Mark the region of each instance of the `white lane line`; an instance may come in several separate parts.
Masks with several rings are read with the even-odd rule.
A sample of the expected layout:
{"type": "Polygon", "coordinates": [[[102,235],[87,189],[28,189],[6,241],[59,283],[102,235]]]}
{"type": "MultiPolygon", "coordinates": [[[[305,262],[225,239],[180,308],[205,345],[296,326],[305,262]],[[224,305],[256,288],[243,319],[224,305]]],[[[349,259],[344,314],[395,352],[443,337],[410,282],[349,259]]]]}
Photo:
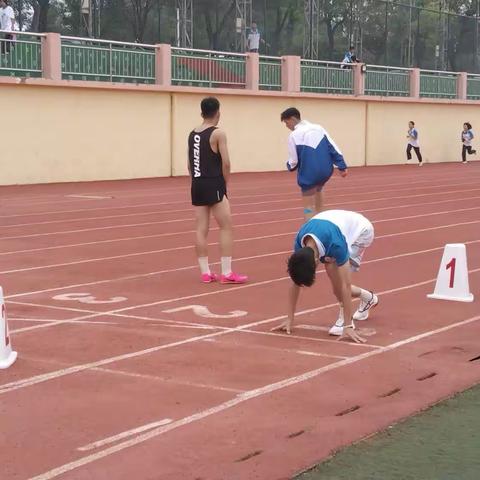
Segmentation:
{"type": "Polygon", "coordinates": [[[91,195],[83,194],[71,194],[69,195],[65,195],[65,197],[72,198],[95,199],[111,199],[114,197],[110,196],[91,195]]]}
{"type": "MultiPolygon", "coordinates": [[[[20,318],[11,318],[9,315],[8,319],[9,323],[12,322],[19,321],[23,321],[35,323],[43,323],[47,322],[56,323],[62,323],[66,321],[64,320],[52,319],[42,319],[20,318]]],[[[74,323],[94,324],[109,325],[113,324],[117,324],[118,323],[114,323],[105,321],[78,321],[74,323]]],[[[11,333],[15,333],[15,330],[12,330],[11,333]]]]}
{"type": "MultiPolygon", "coordinates": [[[[183,203],[187,204],[188,202],[171,201],[167,202],[155,202],[143,203],[131,205],[117,205],[106,207],[85,208],[68,210],[57,210],[38,212],[7,215],[0,215],[0,218],[16,218],[21,217],[76,213],[110,210],[118,209],[119,210],[161,206],[176,205],[183,203]]],[[[381,184],[382,189],[378,189],[378,183],[369,184],[364,182],[358,185],[350,183],[339,188],[329,185],[328,190],[329,194],[336,195],[337,190],[343,192],[353,190],[353,194],[371,192],[373,186],[377,193],[385,191],[390,191],[390,187],[401,186],[405,186],[406,182],[385,183],[381,184]],[[359,191],[359,188],[364,188],[366,191],[359,191]]],[[[426,180],[419,180],[412,182],[408,182],[408,187],[396,189],[391,191],[412,190],[412,184],[414,189],[442,188],[437,182],[448,181],[452,176],[441,176],[426,180]]],[[[232,195],[230,200],[234,201],[244,198],[271,197],[282,197],[289,196],[295,193],[293,189],[285,193],[252,194],[242,195],[232,195]]],[[[458,180],[472,180],[472,176],[466,177],[458,177],[458,180]]],[[[287,187],[292,186],[292,181],[281,185],[287,187]]],[[[125,200],[125,197],[119,197],[115,200],[125,200]]],[[[113,198],[111,196],[99,198],[113,198]]],[[[73,202],[60,202],[63,203],[75,203],[73,202]]],[[[179,190],[173,190],[174,194],[179,190]]],[[[145,195],[146,198],[151,195],[145,195]]],[[[151,196],[157,196],[156,194],[151,196]]],[[[80,202],[74,202],[80,204],[80,202]]]]}
{"type": "MultiPolygon", "coordinates": [[[[122,260],[126,258],[157,254],[185,250],[193,250],[194,244],[183,246],[146,251],[105,257],[100,257],[61,263],[22,268],[10,270],[0,271],[3,275],[16,273],[33,271],[54,268],[59,268],[68,266],[115,260],[122,260]]],[[[383,238],[393,237],[443,229],[480,223],[480,220],[473,220],[475,221],[463,222],[407,231],[376,236],[376,240],[383,238]]],[[[263,240],[268,240],[280,237],[294,235],[298,232],[290,231],[282,233],[266,235],[241,239],[236,241],[237,243],[263,240]]],[[[208,244],[209,246],[218,245],[218,242],[213,242],[208,244]]]]}
{"type": "Polygon", "coordinates": [[[330,364],[290,378],[239,394],[235,398],[176,421],[172,422],[168,425],[156,428],[148,432],[114,446],[57,467],[49,471],[31,478],[30,480],[50,480],[85,465],[89,464],[130,447],[143,443],[151,439],[183,426],[189,425],[205,418],[232,408],[249,400],[265,396],[286,388],[315,378],[324,373],[332,371],[342,367],[354,364],[362,360],[374,357],[392,351],[421,340],[459,327],[463,327],[480,320],[480,316],[475,316],[448,326],[429,331],[391,344],[376,350],[372,350],[353,357],[335,362],[330,364]]]}
{"type": "MultiPolygon", "coordinates": [[[[158,182],[155,188],[105,190],[98,192],[94,191],[89,193],[106,195],[111,194],[115,195],[117,199],[130,201],[135,198],[142,198],[170,196],[177,193],[183,188],[188,189],[189,185],[188,178],[184,178],[176,187],[166,187],[162,184],[170,181],[165,178],[166,182],[158,182]],[[146,192],[153,192],[152,195],[146,192]]],[[[363,187],[376,187],[382,179],[391,179],[393,173],[379,174],[373,166],[351,167],[352,174],[347,185],[354,188],[363,187]],[[373,179],[375,183],[367,183],[373,179]]],[[[61,201],[63,193],[55,194],[44,194],[26,198],[22,188],[21,195],[2,198],[5,203],[10,200],[15,203],[15,207],[22,207],[43,205],[76,203],[80,204],[79,200],[61,201]],[[18,202],[20,197],[29,201],[22,203],[18,202]],[[39,201],[44,199],[49,201],[39,201]]],[[[234,174],[231,187],[232,192],[257,192],[261,186],[271,186],[271,180],[267,182],[249,182],[248,187],[234,174]]],[[[429,174],[428,180],[433,182],[447,180],[453,175],[460,180],[465,180],[476,178],[473,171],[469,176],[457,176],[457,172],[451,169],[450,176],[445,177],[445,172],[436,170],[429,174]]],[[[395,178],[402,181],[397,185],[404,185],[412,180],[416,180],[420,183],[427,182],[427,180],[418,181],[418,175],[408,175],[395,169],[395,178]]],[[[329,189],[333,191],[341,191],[346,187],[342,181],[334,176],[329,183],[329,189]]],[[[276,185],[288,188],[296,183],[293,181],[283,181],[276,179],[276,185]]],[[[286,174],[279,171],[268,173],[280,178],[286,174]]],[[[441,165],[444,169],[448,171],[449,165],[441,165]]],[[[408,171],[413,167],[405,166],[408,171]]],[[[432,164],[430,168],[436,168],[432,164]]]]}
{"type": "MultiPolygon", "coordinates": [[[[115,219],[131,217],[136,217],[180,213],[192,213],[192,207],[180,209],[152,211],[148,212],[137,212],[133,213],[79,218],[55,220],[41,222],[6,225],[0,225],[0,228],[14,228],[32,226],[59,224],[115,219]]],[[[345,205],[355,203],[366,203],[395,200],[399,199],[424,197],[476,191],[480,191],[480,188],[471,188],[473,189],[449,190],[441,192],[437,192],[408,195],[361,199],[354,198],[344,202],[336,202],[337,205],[345,205]]],[[[269,205],[279,203],[292,203],[292,199],[283,199],[281,200],[274,200],[258,202],[253,202],[233,205],[236,208],[244,206],[269,205]]],[[[263,212],[261,211],[249,211],[247,212],[241,212],[233,213],[232,216],[249,215],[263,212]]],[[[174,223],[188,220],[193,221],[193,217],[186,219],[165,220],[160,223],[174,223]]],[[[478,181],[466,184],[458,184],[458,186],[465,185],[477,185],[478,181]]],[[[291,195],[297,200],[300,204],[300,199],[298,195],[291,195]]],[[[268,210],[271,211],[283,211],[287,209],[268,210]]],[[[444,186],[456,186],[457,184],[444,186]]],[[[3,237],[7,239],[12,237],[3,237]]]]}
{"type": "MultiPolygon", "coordinates": [[[[102,216],[73,218],[35,222],[16,224],[12,224],[0,226],[0,228],[9,228],[29,226],[65,223],[116,218],[132,217],[176,213],[191,212],[191,207],[188,208],[150,211],[144,212],[137,212],[125,214],[121,214],[102,216]]],[[[249,206],[289,202],[293,199],[300,200],[297,193],[292,192],[282,195],[289,198],[284,198],[273,200],[268,200],[257,202],[235,203],[235,208],[245,206],[249,206]]],[[[335,199],[355,196],[349,201],[363,201],[357,197],[361,195],[373,196],[371,191],[359,192],[357,191],[352,193],[340,194],[334,195],[335,199]]],[[[421,190],[436,188],[441,188],[464,187],[478,184],[478,182],[468,182],[466,183],[449,184],[430,186],[432,187],[421,188],[421,190]]],[[[412,191],[411,187],[404,188],[387,191],[390,193],[397,191],[412,191]]],[[[414,197],[417,195],[423,196],[427,195],[438,194],[439,192],[426,193],[411,195],[408,197],[414,197]]],[[[164,205],[172,204],[178,206],[178,202],[168,202],[164,205]]],[[[385,191],[377,191],[373,194],[377,194],[388,193],[385,191]]],[[[114,210],[113,205],[112,208],[106,210],[114,210]]],[[[392,199],[397,197],[388,197],[392,199]]]]}
{"type": "MultiPolygon", "coordinates": [[[[121,260],[126,258],[133,257],[171,252],[185,250],[191,250],[194,246],[193,244],[184,246],[167,248],[126,254],[103,257],[92,258],[70,262],[68,262],[17,269],[12,270],[0,271],[0,274],[7,274],[38,270],[53,268],[58,268],[68,266],[113,260],[121,260]]],[[[291,235],[295,232],[286,232],[278,234],[259,236],[236,240],[237,243],[262,240],[284,236],[291,235]]],[[[218,242],[213,242],[208,244],[210,246],[218,245],[218,242]]]]}
{"type": "Polygon", "coordinates": [[[302,350],[297,350],[296,353],[303,355],[319,357],[326,357],[340,359],[346,359],[351,357],[340,356],[328,355],[317,352],[306,351],[302,350]]]}
{"type": "Polygon", "coordinates": [[[172,422],[172,419],[165,418],[159,421],[153,422],[134,428],[92,443],[86,445],[81,447],[77,448],[77,450],[82,451],[88,451],[97,449],[110,444],[118,442],[118,441],[155,428],[166,425],[172,422]]]}
{"type": "Polygon", "coordinates": [[[8,316],[8,322],[22,321],[33,322],[43,323],[46,322],[57,322],[62,320],[54,319],[46,319],[32,318],[12,317],[10,313],[8,316]]]}
{"type": "MultiPolygon", "coordinates": [[[[88,321],[84,321],[80,320],[85,317],[78,317],[78,319],[48,321],[47,323],[41,323],[37,325],[21,328],[10,330],[10,334],[17,334],[45,328],[53,326],[57,326],[67,324],[74,324],[105,325],[118,325],[117,322],[88,321]]],[[[91,316],[85,316],[88,318],[91,316]]]]}
{"type": "MultiPolygon", "coordinates": [[[[229,327],[224,327],[194,322],[186,322],[177,320],[161,319],[151,317],[141,316],[130,314],[110,313],[106,316],[137,320],[142,320],[150,322],[158,322],[159,325],[164,326],[168,326],[168,325],[187,328],[210,329],[215,329],[217,330],[229,327]]],[[[85,315],[76,319],[56,320],[47,320],[37,319],[38,322],[51,322],[64,323],[65,321],[72,320],[76,323],[94,323],[112,325],[117,325],[117,322],[98,322],[80,321],[81,318],[90,318],[92,313],[94,316],[103,315],[103,313],[97,311],[85,309],[77,309],[66,307],[59,307],[51,305],[45,305],[27,302],[19,302],[10,300],[6,303],[18,305],[67,311],[72,311],[84,314],[85,315]]],[[[10,316],[8,320],[12,320],[10,316]]]]}
{"type": "MultiPolygon", "coordinates": [[[[103,240],[71,244],[66,244],[47,247],[43,247],[13,251],[0,252],[0,256],[53,250],[67,248],[71,248],[119,242],[125,242],[139,240],[143,240],[168,236],[191,234],[195,233],[195,230],[182,231],[139,236],[118,238],[103,240]]],[[[382,219],[372,221],[372,223],[381,223],[395,221],[405,220],[451,214],[456,213],[467,212],[480,209],[480,206],[450,210],[446,210],[438,212],[431,212],[422,214],[412,215],[394,218],[382,219]]],[[[235,225],[235,229],[246,227],[269,224],[284,223],[292,221],[299,222],[299,217],[290,218],[278,220],[235,225]]],[[[212,227],[209,231],[218,231],[219,227],[212,227]]],[[[247,241],[242,238],[234,240],[237,242],[247,241]]],[[[371,209],[370,211],[374,211],[377,209],[371,209]]]]}
{"type": "Polygon", "coordinates": [[[115,369],[101,368],[95,368],[92,370],[123,376],[148,380],[159,381],[179,385],[191,387],[215,390],[223,391],[237,394],[239,393],[243,393],[245,390],[226,387],[222,386],[212,385],[194,382],[182,381],[172,378],[164,378],[156,376],[146,374],[142,374],[115,369]]]}
{"type": "MultiPolygon", "coordinates": [[[[348,184],[339,185],[340,183],[331,181],[328,187],[328,192],[335,195],[337,191],[343,192],[353,190],[358,193],[359,189],[365,188],[365,192],[371,192],[373,188],[378,192],[383,192],[379,188],[400,186],[401,187],[408,183],[410,190],[412,185],[418,185],[413,189],[430,188],[440,188],[439,182],[447,181],[453,177],[448,176],[441,175],[430,177],[427,179],[406,182],[405,180],[399,182],[379,184],[376,176],[375,183],[369,183],[365,180],[358,183],[352,182],[356,178],[350,178],[348,184]]],[[[68,213],[117,209],[138,208],[143,208],[152,206],[173,205],[188,202],[183,202],[185,195],[181,195],[176,201],[140,203],[132,205],[120,205],[108,207],[81,208],[73,210],[56,210],[32,213],[22,213],[10,215],[0,215],[0,218],[12,218],[45,215],[68,213]]],[[[232,201],[241,198],[276,197],[289,196],[297,191],[293,188],[285,193],[271,193],[236,195],[236,192],[245,190],[234,186],[233,190],[232,201]]],[[[459,181],[467,181],[477,177],[474,175],[463,177],[464,176],[455,177],[459,181]]],[[[15,206],[41,205],[44,203],[31,203],[36,199],[31,197],[31,202],[27,204],[19,204],[17,201],[15,206]]],[[[53,200],[45,204],[58,203],[74,203],[82,206],[82,202],[62,201],[58,202],[53,200]]],[[[293,187],[292,181],[275,183],[277,185],[287,187],[293,187]]],[[[157,188],[155,195],[145,195],[144,198],[155,197],[165,194],[165,191],[159,192],[157,188]]],[[[127,201],[132,198],[122,197],[118,197],[114,200],[123,201],[127,201]]],[[[248,189],[258,190],[259,186],[250,186],[248,189]]],[[[178,193],[178,188],[169,190],[173,193],[178,193]]],[[[17,197],[12,197],[11,200],[18,200],[17,197]]],[[[144,195],[136,196],[142,198],[144,195]]],[[[184,186],[188,189],[188,184],[184,186]]],[[[368,180],[373,179],[370,176],[368,180]]],[[[109,198],[113,198],[110,194],[109,198]]]]}
{"type": "MultiPolygon", "coordinates": [[[[120,200],[131,200],[135,198],[161,197],[176,194],[183,188],[188,189],[190,183],[188,177],[183,177],[181,182],[176,182],[177,187],[165,187],[164,183],[172,183],[170,179],[164,179],[151,188],[92,191],[87,193],[102,195],[113,195],[120,200]]],[[[378,182],[384,179],[391,180],[392,173],[381,174],[375,171],[371,172],[372,168],[367,166],[350,168],[352,173],[349,179],[348,186],[355,187],[378,187],[378,182]],[[367,183],[373,180],[373,183],[367,183]]],[[[429,172],[428,179],[418,180],[418,174],[410,175],[395,169],[395,178],[401,182],[397,185],[404,185],[413,180],[417,183],[447,181],[454,172],[457,180],[467,180],[475,177],[474,172],[469,176],[457,176],[458,172],[450,171],[450,176],[445,176],[447,172],[441,171],[429,172]]],[[[56,194],[45,193],[37,196],[27,197],[22,194],[22,199],[28,198],[28,202],[18,203],[18,196],[7,197],[3,200],[10,200],[15,201],[16,205],[23,206],[58,203],[64,192],[56,194]],[[50,200],[44,203],[39,200],[50,200]]],[[[259,187],[272,185],[267,181],[248,182],[248,186],[234,174],[232,178],[232,192],[257,192],[259,187]]],[[[342,191],[345,187],[340,178],[333,176],[329,183],[329,188],[342,191]]],[[[295,186],[295,182],[291,180],[283,181],[276,178],[276,185],[288,188],[295,186]]],[[[281,178],[285,177],[285,172],[278,171],[267,174],[281,178]]],[[[75,203],[72,201],[61,201],[60,203],[75,203]]],[[[404,167],[411,170],[412,166],[404,167]]],[[[126,180],[125,184],[131,182],[126,180]]]]}
{"type": "MultiPolygon", "coordinates": [[[[408,187],[404,187],[406,182],[382,183],[380,190],[377,183],[370,184],[363,182],[361,184],[355,185],[350,179],[349,183],[338,188],[334,185],[329,185],[328,189],[329,195],[342,196],[371,193],[374,186],[374,193],[381,193],[387,191],[400,191],[421,189],[444,188],[436,182],[448,181],[451,177],[442,176],[427,180],[419,180],[412,182],[408,182],[408,187]],[[395,189],[387,188],[396,186],[403,187],[395,189]],[[343,194],[336,194],[339,190],[343,194]],[[418,185],[413,188],[412,185],[418,185]],[[353,193],[349,193],[352,189],[353,193]]],[[[0,218],[16,218],[21,217],[76,213],[110,210],[119,210],[173,205],[186,204],[189,202],[183,201],[169,201],[167,202],[154,202],[124,205],[114,205],[107,207],[84,208],[67,210],[56,210],[39,212],[8,215],[0,215],[0,218]]],[[[234,201],[245,198],[286,197],[296,194],[295,190],[292,189],[284,193],[253,194],[239,195],[232,195],[231,199],[234,201]]],[[[467,177],[458,177],[458,181],[467,181],[472,180],[472,176],[467,177]]],[[[292,187],[292,182],[277,185],[288,187],[292,187]]],[[[94,198],[114,198],[111,196],[98,196],[100,197],[90,196],[94,198]]],[[[125,196],[114,199],[120,201],[125,200],[125,196]]],[[[74,203],[81,204],[80,202],[58,202],[61,203],[74,203]]],[[[456,185],[463,185],[463,183],[453,184],[456,185]]],[[[146,195],[145,198],[149,197],[151,195],[146,195]]],[[[446,186],[452,186],[451,183],[446,186]]],[[[174,193],[179,192],[176,189],[174,193]]]]}
{"type": "MultiPolygon", "coordinates": [[[[152,272],[139,275],[129,276],[103,280],[81,284],[58,287],[39,291],[27,292],[5,296],[11,303],[24,304],[23,302],[15,302],[10,299],[14,298],[62,290],[79,287],[89,286],[148,277],[170,272],[183,271],[198,268],[195,264],[194,266],[180,267],[181,268],[152,272]]],[[[285,276],[265,281],[249,283],[245,285],[203,293],[169,299],[160,301],[160,304],[171,303],[178,301],[209,296],[213,294],[231,292],[240,289],[251,288],[259,286],[284,281],[290,277],[285,276]]],[[[368,260],[363,262],[363,265],[376,262],[406,257],[413,255],[429,253],[436,251],[443,250],[444,245],[441,246],[412,252],[408,252],[391,256],[368,260]]],[[[242,261],[279,255],[288,254],[291,250],[262,255],[251,257],[242,257],[235,260],[242,261]]],[[[471,241],[463,241],[466,245],[480,243],[480,239],[471,241]]],[[[141,308],[149,306],[157,305],[149,303],[130,308],[141,308]]],[[[210,265],[219,265],[221,262],[215,262],[210,265]]],[[[51,308],[47,305],[42,306],[46,308],[51,308]]],[[[85,312],[86,310],[77,310],[85,312]]]]}
{"type": "MultiPolygon", "coordinates": [[[[194,218],[184,218],[182,219],[167,221],[145,222],[132,224],[116,225],[109,226],[68,230],[13,236],[0,238],[0,240],[6,240],[43,237],[48,236],[90,232],[140,227],[180,222],[193,222],[194,218]]],[[[471,196],[459,198],[439,200],[437,201],[417,203],[389,206],[371,209],[355,209],[362,213],[374,211],[381,211],[399,209],[413,207],[417,208],[432,205],[437,205],[445,203],[460,202],[470,201],[475,199],[479,199],[480,196],[471,196]]],[[[233,213],[232,216],[241,215],[247,215],[282,212],[289,211],[299,211],[299,207],[292,207],[290,208],[276,209],[242,213],[233,213]]],[[[174,236],[180,233],[188,233],[191,231],[183,232],[177,232],[166,233],[160,236],[174,236]]],[[[331,208],[342,206],[343,204],[334,203],[325,205],[331,208]]],[[[285,220],[276,220],[271,223],[281,222],[285,220]]],[[[297,219],[300,223],[303,219],[299,217],[297,219]]],[[[249,224],[255,226],[258,222],[249,224]]],[[[346,202],[350,204],[354,202],[346,202]]]]}
{"type": "MultiPolygon", "coordinates": [[[[327,343],[338,344],[338,337],[334,340],[326,338],[321,338],[309,337],[296,334],[291,334],[287,337],[301,340],[305,340],[313,342],[322,343],[327,343]]],[[[278,336],[278,333],[271,332],[267,331],[253,330],[249,329],[242,329],[240,333],[251,333],[264,336],[278,336]]],[[[358,347],[367,348],[382,348],[382,346],[369,343],[355,343],[352,342],[344,344],[354,348],[358,347]]],[[[319,326],[315,329],[319,331],[327,332],[331,328],[328,326],[319,326]]],[[[364,335],[363,329],[359,329],[358,332],[362,335],[364,335]]],[[[301,329],[301,325],[296,325],[294,329],[301,329]]],[[[338,304],[331,304],[331,307],[338,307],[338,304]]]]}
{"type": "MultiPolygon", "coordinates": [[[[142,350],[119,355],[101,360],[77,365],[62,369],[0,385],[0,395],[16,390],[84,371],[121,361],[142,356],[163,350],[206,340],[258,326],[283,320],[288,316],[280,315],[275,317],[242,325],[218,332],[193,337],[166,344],[159,345],[142,350]]],[[[430,284],[435,282],[437,278],[415,283],[379,292],[378,295],[385,295],[402,291],[430,284]]],[[[296,317],[326,309],[338,305],[337,302],[301,311],[296,313],[296,317]]],[[[468,271],[472,273],[480,271],[480,268],[468,271]]]]}

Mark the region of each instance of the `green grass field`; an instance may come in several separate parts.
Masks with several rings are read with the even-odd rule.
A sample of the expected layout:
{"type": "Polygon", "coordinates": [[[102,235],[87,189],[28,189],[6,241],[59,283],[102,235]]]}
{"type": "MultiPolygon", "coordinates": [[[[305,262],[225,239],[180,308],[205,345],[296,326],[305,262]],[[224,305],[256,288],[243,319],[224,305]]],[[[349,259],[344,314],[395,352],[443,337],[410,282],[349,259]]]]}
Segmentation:
{"type": "Polygon", "coordinates": [[[480,480],[480,385],[479,385],[435,406],[422,413],[341,451],[333,457],[307,472],[296,477],[297,480],[480,480]]]}

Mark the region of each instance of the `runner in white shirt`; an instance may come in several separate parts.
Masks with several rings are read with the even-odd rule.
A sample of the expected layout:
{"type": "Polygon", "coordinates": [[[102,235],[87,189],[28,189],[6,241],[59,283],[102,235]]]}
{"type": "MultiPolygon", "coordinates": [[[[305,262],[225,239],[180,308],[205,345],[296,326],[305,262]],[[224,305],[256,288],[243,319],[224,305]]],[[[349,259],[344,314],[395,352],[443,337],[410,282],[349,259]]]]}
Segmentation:
{"type": "Polygon", "coordinates": [[[407,133],[407,138],[408,140],[406,153],[407,155],[407,161],[412,159],[411,151],[413,147],[416,154],[419,164],[417,165],[421,166],[423,165],[423,161],[418,140],[418,132],[415,128],[415,123],[411,120],[408,125],[409,129],[407,133]]]}
{"type": "Polygon", "coordinates": [[[474,137],[472,126],[469,122],[465,122],[463,126],[463,130],[461,135],[462,145],[462,163],[464,164],[468,162],[466,157],[467,151],[469,155],[476,154],[476,150],[472,149],[472,141],[474,137]]]}
{"type": "Polygon", "coordinates": [[[258,53],[259,51],[260,45],[261,40],[261,36],[256,23],[252,23],[251,29],[249,34],[247,38],[247,49],[249,52],[258,53]]]}
{"type": "Polygon", "coordinates": [[[288,261],[288,271],[292,281],[288,297],[288,312],[287,319],[281,324],[271,330],[291,332],[293,326],[296,308],[301,288],[313,285],[319,263],[323,263],[335,295],[340,305],[340,311],[337,321],[329,330],[329,335],[348,336],[356,342],[365,342],[355,331],[354,321],[363,321],[368,319],[370,310],[378,304],[378,297],[372,292],[351,284],[351,271],[358,271],[365,250],[372,244],[374,237],[374,229],[370,221],[362,215],[356,212],[340,210],[328,210],[316,215],[301,227],[295,239],[294,250],[288,261]],[[360,298],[359,308],[353,313],[352,298],[360,298]]]}

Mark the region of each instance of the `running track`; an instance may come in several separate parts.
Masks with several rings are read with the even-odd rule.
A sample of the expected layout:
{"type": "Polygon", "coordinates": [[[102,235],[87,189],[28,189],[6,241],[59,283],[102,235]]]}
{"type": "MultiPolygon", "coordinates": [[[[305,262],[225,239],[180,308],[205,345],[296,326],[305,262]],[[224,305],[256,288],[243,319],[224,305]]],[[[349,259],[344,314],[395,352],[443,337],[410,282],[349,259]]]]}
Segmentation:
{"type": "MultiPolygon", "coordinates": [[[[316,287],[304,292],[293,335],[270,334],[270,329],[284,318],[287,285],[285,262],[303,214],[293,176],[283,173],[234,176],[231,187],[236,239],[235,268],[250,275],[250,282],[245,286],[200,285],[193,247],[193,219],[186,178],[14,187],[2,187],[0,214],[0,281],[5,293],[13,344],[20,356],[13,368],[0,372],[0,479],[191,480],[286,479],[339,448],[387,426],[447,396],[480,381],[480,362],[468,361],[479,355],[480,317],[480,163],[351,169],[348,179],[333,178],[326,191],[328,207],[359,210],[374,222],[377,237],[355,282],[380,294],[380,305],[360,330],[368,339],[366,346],[334,341],[325,331],[336,318],[337,308],[323,273],[319,274],[316,287]],[[470,304],[427,300],[433,287],[444,243],[467,243],[471,289],[477,300],[470,304]]],[[[217,230],[212,230],[210,259],[218,262],[217,230]]]]}

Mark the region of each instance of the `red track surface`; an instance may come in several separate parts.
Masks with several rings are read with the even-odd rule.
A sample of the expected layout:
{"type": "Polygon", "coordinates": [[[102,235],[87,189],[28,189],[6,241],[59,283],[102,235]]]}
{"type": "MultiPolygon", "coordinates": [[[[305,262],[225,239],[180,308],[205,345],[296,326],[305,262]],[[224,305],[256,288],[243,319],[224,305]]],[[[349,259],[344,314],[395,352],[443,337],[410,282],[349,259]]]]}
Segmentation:
{"type": "MultiPolygon", "coordinates": [[[[380,293],[381,304],[361,329],[370,336],[365,346],[335,341],[323,331],[334,322],[338,310],[323,273],[315,286],[304,293],[293,336],[268,333],[285,313],[287,285],[285,262],[302,214],[294,177],[284,174],[237,175],[232,179],[231,193],[236,229],[236,269],[250,275],[250,283],[244,286],[200,285],[193,247],[193,223],[186,178],[2,188],[0,233],[0,282],[6,292],[12,342],[20,357],[12,368],[0,372],[0,479],[162,480],[283,479],[327,456],[334,450],[378,430],[480,380],[480,365],[467,361],[479,354],[480,322],[479,301],[469,304],[428,300],[425,295],[432,291],[444,243],[467,243],[471,289],[478,299],[480,282],[480,163],[353,169],[346,180],[333,178],[326,191],[329,207],[359,210],[374,222],[377,236],[354,282],[380,293]],[[248,314],[232,318],[206,318],[188,310],[172,311],[188,305],[202,305],[221,317],[240,309],[248,314]],[[85,293],[98,303],[83,303],[61,295],[85,293]]],[[[210,258],[218,260],[217,230],[213,230],[210,258]]]]}

